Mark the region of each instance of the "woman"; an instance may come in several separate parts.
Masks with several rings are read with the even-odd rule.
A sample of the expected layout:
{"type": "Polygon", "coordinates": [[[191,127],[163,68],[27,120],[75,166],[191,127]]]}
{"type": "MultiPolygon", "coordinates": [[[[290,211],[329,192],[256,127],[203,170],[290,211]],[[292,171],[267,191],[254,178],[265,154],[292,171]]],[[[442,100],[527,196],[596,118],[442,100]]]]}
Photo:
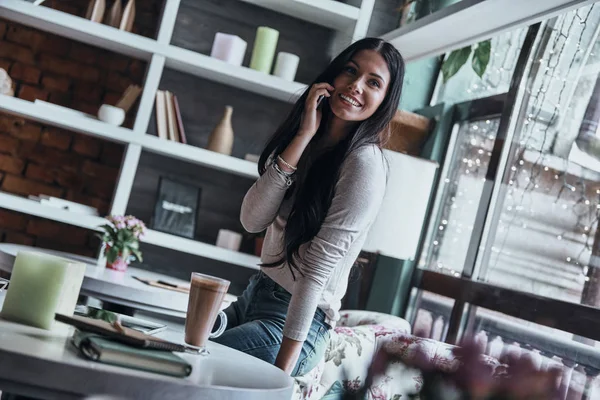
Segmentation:
{"type": "Polygon", "coordinates": [[[381,146],[388,130],[388,125],[398,108],[404,72],[404,63],[400,54],[392,45],[380,39],[366,38],[351,45],[334,60],[297,101],[289,115],[267,144],[259,160],[260,176],[245,196],[241,210],[241,223],[250,232],[266,231],[261,258],[261,272],[253,278],[242,296],[227,309],[228,329],[215,341],[262,359],[275,365],[293,376],[302,375],[316,366],[323,356],[329,339],[329,331],[338,319],[341,300],[346,292],[349,273],[363,245],[370,226],[374,220],[384,196],[387,172],[381,146]]]}

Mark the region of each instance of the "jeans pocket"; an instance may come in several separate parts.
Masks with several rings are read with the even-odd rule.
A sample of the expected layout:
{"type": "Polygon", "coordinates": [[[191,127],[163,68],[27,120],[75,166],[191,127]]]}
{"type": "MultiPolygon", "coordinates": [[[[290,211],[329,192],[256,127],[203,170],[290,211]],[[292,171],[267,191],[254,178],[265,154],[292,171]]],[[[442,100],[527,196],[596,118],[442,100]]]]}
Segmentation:
{"type": "Polygon", "coordinates": [[[283,291],[276,288],[272,290],[271,295],[274,299],[281,302],[285,302],[288,305],[291,300],[291,294],[288,293],[283,291]]]}

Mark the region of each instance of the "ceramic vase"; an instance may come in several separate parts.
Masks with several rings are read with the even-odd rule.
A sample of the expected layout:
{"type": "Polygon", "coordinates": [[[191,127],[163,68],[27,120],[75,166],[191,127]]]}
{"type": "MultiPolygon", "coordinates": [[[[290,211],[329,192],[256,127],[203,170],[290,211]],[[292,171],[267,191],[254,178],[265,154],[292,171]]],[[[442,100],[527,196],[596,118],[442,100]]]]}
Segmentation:
{"type": "Polygon", "coordinates": [[[108,260],[106,263],[106,268],[121,272],[125,272],[127,269],[129,265],[129,261],[123,259],[120,254],[111,264],[108,260]]]}
{"type": "Polygon", "coordinates": [[[231,156],[234,137],[234,133],[232,127],[231,120],[233,109],[231,106],[226,106],[222,118],[210,135],[208,142],[207,149],[213,151],[231,156]]]}

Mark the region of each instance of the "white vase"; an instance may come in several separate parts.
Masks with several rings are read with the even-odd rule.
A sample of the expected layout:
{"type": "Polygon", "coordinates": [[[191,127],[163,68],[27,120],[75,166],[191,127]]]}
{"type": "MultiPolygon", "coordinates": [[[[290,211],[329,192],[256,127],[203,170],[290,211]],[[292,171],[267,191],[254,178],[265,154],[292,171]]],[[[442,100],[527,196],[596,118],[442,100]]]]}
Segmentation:
{"type": "Polygon", "coordinates": [[[231,118],[233,110],[232,106],[226,106],[221,120],[213,130],[209,137],[207,149],[213,151],[231,156],[234,138],[234,135],[231,122],[231,118]]]}

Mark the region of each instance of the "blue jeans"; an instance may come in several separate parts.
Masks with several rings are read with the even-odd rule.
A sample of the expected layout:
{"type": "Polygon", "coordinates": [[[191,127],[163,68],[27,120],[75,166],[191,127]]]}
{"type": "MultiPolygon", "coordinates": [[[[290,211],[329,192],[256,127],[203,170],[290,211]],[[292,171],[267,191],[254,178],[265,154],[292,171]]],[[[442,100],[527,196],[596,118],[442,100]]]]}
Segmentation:
{"type": "MultiPolygon", "coordinates": [[[[269,363],[274,364],[282,342],[284,326],[291,294],[263,273],[261,272],[252,277],[248,286],[242,295],[224,311],[228,318],[227,330],[221,336],[212,340],[216,342],[258,358],[269,363]]],[[[298,361],[291,376],[301,376],[313,369],[323,357],[329,341],[329,333],[330,327],[325,321],[326,316],[322,310],[317,309],[306,340],[303,345],[298,361]]]]}

